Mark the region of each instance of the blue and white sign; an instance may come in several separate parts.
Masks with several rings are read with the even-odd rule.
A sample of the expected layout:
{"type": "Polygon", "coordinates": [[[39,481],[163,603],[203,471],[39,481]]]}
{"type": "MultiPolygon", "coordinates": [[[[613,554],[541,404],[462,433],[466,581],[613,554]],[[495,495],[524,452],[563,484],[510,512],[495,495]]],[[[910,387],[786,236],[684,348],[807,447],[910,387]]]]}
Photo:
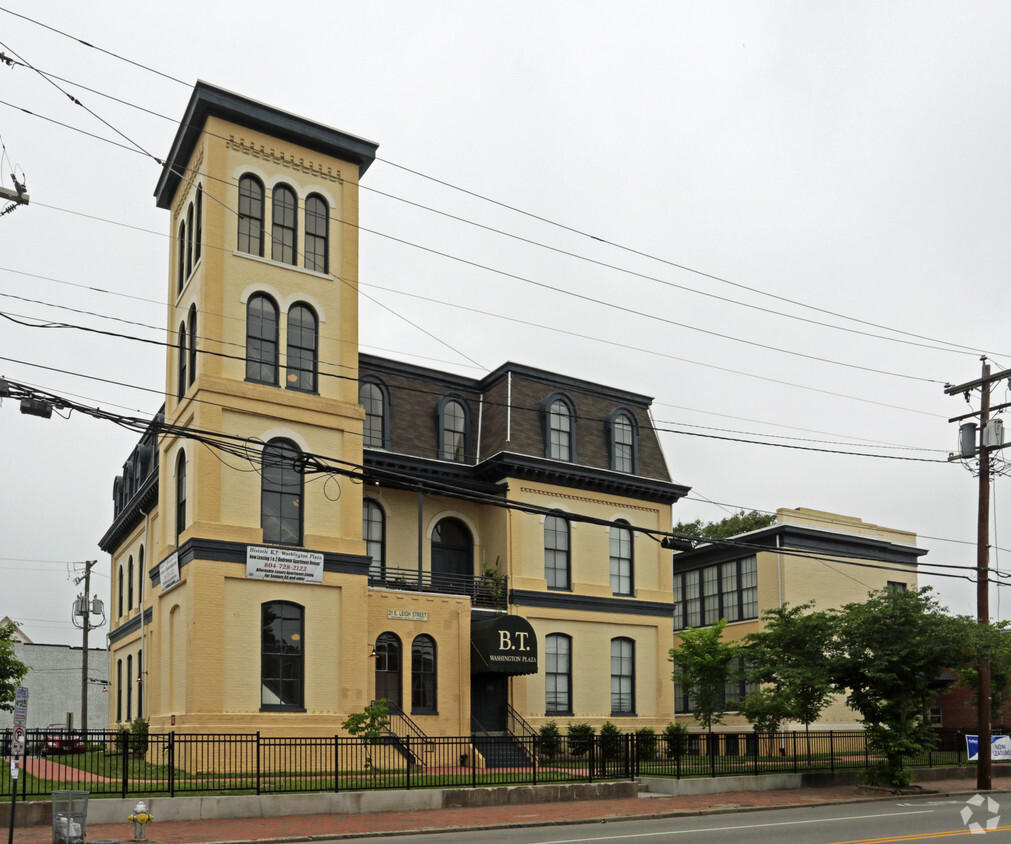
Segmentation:
{"type": "MultiPolygon", "coordinates": [[[[991,759],[994,761],[1011,761],[1011,737],[1004,735],[993,735],[991,738],[991,759]]],[[[968,757],[968,761],[978,761],[978,735],[966,735],[968,757]]]]}

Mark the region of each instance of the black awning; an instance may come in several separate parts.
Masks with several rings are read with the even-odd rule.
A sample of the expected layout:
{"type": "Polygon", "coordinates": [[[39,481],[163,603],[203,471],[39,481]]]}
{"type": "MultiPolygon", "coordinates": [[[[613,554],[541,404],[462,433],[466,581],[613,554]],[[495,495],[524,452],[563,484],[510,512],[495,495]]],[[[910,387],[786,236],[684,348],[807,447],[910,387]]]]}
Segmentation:
{"type": "Polygon", "coordinates": [[[533,674],[538,672],[537,640],[534,630],[525,618],[515,615],[502,615],[497,618],[471,622],[471,673],[533,674]]]}

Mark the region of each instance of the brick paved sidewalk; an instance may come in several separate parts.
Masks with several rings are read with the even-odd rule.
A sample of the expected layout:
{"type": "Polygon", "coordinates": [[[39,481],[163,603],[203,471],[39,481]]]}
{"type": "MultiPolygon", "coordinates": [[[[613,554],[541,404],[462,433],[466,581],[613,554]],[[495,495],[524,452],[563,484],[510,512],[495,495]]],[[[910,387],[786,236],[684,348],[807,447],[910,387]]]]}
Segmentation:
{"type": "MultiPolygon", "coordinates": [[[[154,844],[186,844],[292,842],[320,839],[460,829],[549,825],[608,819],[744,811],[835,802],[861,802],[877,799],[894,799],[894,796],[877,797],[853,786],[820,787],[669,797],[646,796],[627,799],[359,814],[335,814],[217,820],[154,822],[147,827],[147,839],[154,844]]],[[[127,842],[132,840],[132,823],[88,825],[87,841],[109,840],[127,842]]],[[[14,839],[17,844],[51,844],[52,832],[48,826],[16,829],[14,839]]],[[[951,794],[973,794],[973,782],[962,779],[928,783],[924,791],[951,794]]],[[[1011,789],[1011,782],[1006,778],[994,782],[995,790],[1011,789]]]]}

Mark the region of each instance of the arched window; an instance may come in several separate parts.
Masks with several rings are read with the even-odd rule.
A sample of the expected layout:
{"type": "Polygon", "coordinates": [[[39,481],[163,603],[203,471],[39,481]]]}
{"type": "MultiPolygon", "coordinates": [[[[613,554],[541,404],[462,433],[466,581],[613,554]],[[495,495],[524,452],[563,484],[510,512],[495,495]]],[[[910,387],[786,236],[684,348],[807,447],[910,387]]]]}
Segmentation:
{"type": "Polygon", "coordinates": [[[143,604],[144,581],[145,575],[145,550],[143,545],[141,545],[139,550],[138,559],[138,605],[142,606],[143,604]]]}
{"type": "Polygon", "coordinates": [[[385,567],[385,515],[381,507],[374,501],[366,498],[363,502],[363,536],[366,546],[366,554],[372,558],[369,570],[369,577],[378,580],[383,579],[385,567]]]}
{"type": "Polygon", "coordinates": [[[385,699],[399,708],[403,706],[402,689],[402,647],[401,640],[393,632],[385,632],[378,637],[375,646],[375,696],[377,700],[385,699]]]}
{"type": "Polygon", "coordinates": [[[247,301],[247,321],[246,380],[259,383],[276,385],[278,377],[278,309],[272,298],[263,294],[255,294],[247,301]]]}
{"type": "Polygon", "coordinates": [[[574,406],[567,397],[557,394],[548,398],[542,406],[544,413],[545,454],[547,458],[570,462],[575,462],[576,456],[574,431],[575,411],[574,406]]]}
{"type": "Polygon", "coordinates": [[[134,580],[135,576],[134,571],[134,562],[132,554],[128,561],[128,569],[127,590],[128,598],[127,607],[128,611],[133,609],[134,604],[134,580]]]}
{"type": "Polygon", "coordinates": [[[561,516],[549,515],[545,517],[544,530],[545,575],[548,588],[566,590],[571,588],[570,559],[570,537],[568,520],[561,516]]]}
{"type": "Polygon", "coordinates": [[[143,688],[144,682],[142,665],[143,651],[138,649],[137,660],[137,718],[144,718],[143,707],[143,688]]]}
{"type": "Polygon", "coordinates": [[[362,379],[359,390],[359,399],[365,411],[365,416],[363,434],[363,446],[367,448],[389,448],[389,406],[387,390],[381,382],[371,379],[362,379]]]}
{"type": "Polygon", "coordinates": [[[187,278],[192,274],[193,260],[193,245],[192,241],[194,230],[194,210],[192,202],[188,208],[187,212],[186,225],[187,238],[186,243],[186,276],[187,278]]]}
{"type": "Polygon", "coordinates": [[[123,718],[123,663],[121,659],[117,661],[117,674],[116,685],[117,691],[116,722],[122,722],[123,718]]]}
{"type": "Polygon", "coordinates": [[[189,372],[188,383],[192,385],[196,376],[197,364],[197,315],[195,305],[191,305],[189,313],[189,337],[188,356],[189,372]]]}
{"type": "Polygon", "coordinates": [[[278,185],[273,188],[272,199],[272,249],[271,256],[272,260],[292,265],[296,263],[297,204],[294,192],[285,185],[278,185]]]}
{"type": "Polygon", "coordinates": [[[186,227],[185,222],[181,222],[179,227],[178,240],[178,256],[177,261],[178,265],[177,269],[178,281],[178,292],[182,291],[186,278],[186,227]]]}
{"type": "Polygon", "coordinates": [[[302,544],[302,514],[303,474],[299,470],[301,452],[291,441],[276,438],[263,447],[262,462],[261,507],[261,524],[263,531],[263,541],[277,544],[298,545],[302,544]]]}
{"type": "Polygon", "coordinates": [[[255,176],[245,175],[239,181],[238,231],[237,246],[238,251],[263,257],[264,199],[264,186],[255,176]]]}
{"type": "Polygon", "coordinates": [[[572,715],[572,701],[571,697],[572,683],[571,667],[572,663],[572,640],[568,635],[555,633],[545,636],[545,690],[546,694],[545,709],[546,715],[572,715]]]}
{"type": "Polygon", "coordinates": [[[117,616],[122,617],[124,610],[124,569],[121,563],[118,572],[118,585],[117,616]]]}
{"type": "Polygon", "coordinates": [[[287,363],[286,388],[315,393],[317,387],[317,319],[315,313],[307,306],[297,302],[290,309],[288,315],[287,340],[287,363]]]}
{"type": "Polygon", "coordinates": [[[440,591],[455,593],[470,593],[473,582],[474,569],[473,556],[473,541],[470,532],[464,523],[454,518],[445,518],[438,522],[432,533],[431,556],[431,575],[433,587],[440,591]]]}
{"type": "Polygon", "coordinates": [[[322,273],[328,273],[328,243],[329,207],[325,200],[317,194],[312,194],[306,198],[305,209],[305,243],[304,254],[305,268],[322,273]]]}
{"type": "Polygon", "coordinates": [[[127,723],[133,721],[132,710],[132,685],[133,687],[132,655],[128,655],[126,662],[126,708],[125,719],[127,723]]]}
{"type": "Polygon", "coordinates": [[[460,399],[448,397],[441,400],[437,408],[439,421],[439,459],[457,462],[466,462],[469,451],[469,413],[466,404],[460,399]]]}
{"type": "Polygon", "coordinates": [[[178,382],[177,397],[180,400],[184,397],[187,385],[187,363],[188,355],[186,331],[185,323],[181,323],[178,332],[178,346],[177,350],[178,356],[177,366],[178,370],[178,374],[177,378],[178,382]]]}
{"type": "Polygon", "coordinates": [[[412,714],[437,714],[436,703],[437,660],[435,642],[432,637],[422,634],[414,638],[412,645],[412,714]]]}
{"type": "Polygon", "coordinates": [[[195,232],[194,233],[194,267],[199,262],[201,255],[202,231],[202,186],[198,186],[196,200],[195,232]]]}
{"type": "Polygon", "coordinates": [[[617,521],[610,528],[610,581],[613,594],[627,596],[633,594],[633,553],[632,534],[627,522],[617,521]]]}
{"type": "Polygon", "coordinates": [[[607,424],[611,469],[618,472],[633,473],[637,471],[637,449],[638,427],[637,422],[632,414],[624,410],[616,410],[610,416],[607,424]]]}
{"type": "Polygon", "coordinates": [[[186,525],[187,481],[187,464],[185,452],[180,450],[177,463],[176,480],[176,545],[179,546],[179,539],[186,525]]]}
{"type": "Polygon", "coordinates": [[[610,664],[611,668],[611,714],[626,716],[635,714],[635,697],[634,693],[635,685],[635,648],[634,641],[628,638],[620,637],[611,640],[610,664]]]}
{"type": "Polygon", "coordinates": [[[261,610],[261,710],[268,711],[302,710],[304,704],[304,609],[299,605],[284,601],[262,603],[261,610]]]}

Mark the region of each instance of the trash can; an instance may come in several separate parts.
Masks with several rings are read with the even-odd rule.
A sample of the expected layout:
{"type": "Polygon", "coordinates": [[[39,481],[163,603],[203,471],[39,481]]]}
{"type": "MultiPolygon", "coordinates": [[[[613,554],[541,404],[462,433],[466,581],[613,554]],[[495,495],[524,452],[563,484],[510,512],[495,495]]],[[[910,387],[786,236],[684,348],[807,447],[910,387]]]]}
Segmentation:
{"type": "Polygon", "coordinates": [[[52,796],[53,840],[54,844],[84,844],[85,839],[88,796],[88,791],[53,791],[52,796]]]}

